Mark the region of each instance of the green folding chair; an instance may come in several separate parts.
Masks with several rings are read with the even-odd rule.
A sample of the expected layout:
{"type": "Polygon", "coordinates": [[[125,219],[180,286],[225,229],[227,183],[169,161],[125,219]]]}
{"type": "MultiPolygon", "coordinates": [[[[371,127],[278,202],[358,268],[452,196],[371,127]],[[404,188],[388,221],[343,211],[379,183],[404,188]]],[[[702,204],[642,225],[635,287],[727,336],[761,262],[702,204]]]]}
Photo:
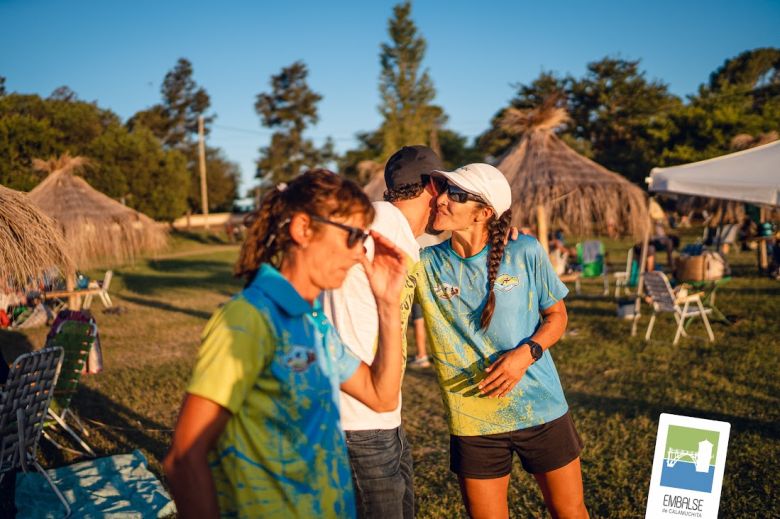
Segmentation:
{"type": "Polygon", "coordinates": [[[582,266],[582,270],[575,283],[575,290],[578,295],[581,290],[580,278],[588,279],[602,278],[604,285],[603,295],[609,295],[609,281],[605,256],[605,250],[602,242],[597,240],[592,240],[576,244],[576,248],[578,263],[582,266]]]}
{"type": "Polygon", "coordinates": [[[67,320],[60,323],[54,335],[49,338],[46,347],[62,347],[65,353],[61,371],[48,412],[50,420],[46,421],[43,433],[45,438],[60,449],[79,454],[86,454],[93,457],[97,456],[91,448],[67,422],[71,421],[76,428],[85,436],[89,436],[89,432],[79,418],[70,408],[72,398],[76,394],[89,353],[97,334],[96,326],[90,323],[71,320],[67,320]],[[59,427],[69,434],[81,447],[83,451],[72,449],[65,446],[53,439],[46,429],[53,429],[59,427]]]}

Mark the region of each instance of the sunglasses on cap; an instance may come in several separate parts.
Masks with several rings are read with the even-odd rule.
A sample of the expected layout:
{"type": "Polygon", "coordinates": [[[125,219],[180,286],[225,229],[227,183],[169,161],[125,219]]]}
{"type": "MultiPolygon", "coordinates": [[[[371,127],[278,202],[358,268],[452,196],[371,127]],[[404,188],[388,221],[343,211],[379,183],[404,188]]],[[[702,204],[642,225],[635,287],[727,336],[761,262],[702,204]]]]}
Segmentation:
{"type": "Polygon", "coordinates": [[[446,193],[449,199],[457,203],[464,203],[469,200],[481,203],[485,205],[490,205],[479,196],[468,192],[448,182],[445,178],[432,176],[426,176],[426,185],[429,181],[437,196],[442,193],[446,193]]]}
{"type": "Polygon", "coordinates": [[[319,222],[337,227],[347,232],[347,245],[350,249],[359,243],[364,243],[369,236],[369,233],[359,228],[347,225],[324,218],[314,214],[308,215],[314,220],[319,222]]]}

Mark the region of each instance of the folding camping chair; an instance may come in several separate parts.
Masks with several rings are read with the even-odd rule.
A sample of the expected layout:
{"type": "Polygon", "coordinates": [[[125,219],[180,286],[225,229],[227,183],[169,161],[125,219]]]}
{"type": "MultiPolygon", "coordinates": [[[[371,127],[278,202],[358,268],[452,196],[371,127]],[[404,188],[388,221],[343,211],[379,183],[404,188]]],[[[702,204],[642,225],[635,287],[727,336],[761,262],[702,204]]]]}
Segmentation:
{"type": "Polygon", "coordinates": [[[36,454],[39,440],[63,359],[63,349],[55,346],[19,356],[11,366],[8,378],[0,393],[0,480],[5,476],[14,477],[17,467],[28,473],[31,466],[42,475],[66,509],[66,517],[70,515],[71,509],[66,499],[46,472],[36,460],[36,454]]]}
{"type": "Polygon", "coordinates": [[[686,289],[675,292],[672,288],[665,274],[661,272],[655,271],[644,274],[644,281],[647,294],[652,300],[653,311],[644,340],[649,341],[654,325],[657,314],[662,313],[672,313],[678,325],[673,345],[677,344],[681,335],[688,336],[685,330],[685,321],[690,317],[702,317],[710,342],[714,342],[714,336],[707,315],[713,311],[709,308],[704,308],[701,299],[701,293],[688,294],[686,289]],[[691,304],[696,306],[691,310],[691,304]]]}
{"type": "Polygon", "coordinates": [[[605,259],[605,251],[602,242],[598,240],[592,240],[581,243],[577,243],[576,247],[578,263],[583,267],[580,275],[575,282],[575,290],[578,295],[581,291],[580,278],[588,279],[602,278],[604,283],[604,288],[603,295],[608,295],[609,291],[609,280],[607,272],[607,267],[605,259]]]}
{"type": "Polygon", "coordinates": [[[97,335],[97,329],[95,325],[90,323],[71,320],[60,321],[53,335],[47,341],[47,346],[61,347],[65,352],[62,368],[48,414],[51,419],[45,423],[45,428],[54,428],[58,426],[66,432],[81,446],[84,452],[66,447],[56,441],[44,429],[43,434],[49,442],[61,449],[78,454],[87,454],[93,457],[97,456],[91,448],[68,423],[69,416],[75,427],[85,436],[89,436],[89,432],[79,418],[70,408],[72,397],[76,394],[88,355],[97,335]]]}
{"type": "Polygon", "coordinates": [[[621,293],[621,288],[625,290],[626,294],[629,294],[629,287],[631,280],[632,267],[634,259],[634,248],[632,247],[628,249],[627,256],[625,271],[619,271],[612,274],[615,280],[615,298],[619,298],[621,293]]]}

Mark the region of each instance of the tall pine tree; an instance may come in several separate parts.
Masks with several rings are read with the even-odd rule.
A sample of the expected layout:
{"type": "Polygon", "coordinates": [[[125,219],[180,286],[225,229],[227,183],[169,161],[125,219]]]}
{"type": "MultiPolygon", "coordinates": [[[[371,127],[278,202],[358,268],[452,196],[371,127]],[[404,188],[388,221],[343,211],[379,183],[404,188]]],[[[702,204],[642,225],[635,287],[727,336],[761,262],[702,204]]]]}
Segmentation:
{"type": "Polygon", "coordinates": [[[300,174],[303,170],[319,166],[332,159],[333,146],[330,140],[320,149],[309,139],[303,137],[306,127],[318,123],[317,104],[323,97],[310,89],[307,83],[308,69],[302,61],[297,61],[271,77],[271,91],[258,94],[255,107],[263,125],[274,130],[269,145],[260,149],[260,157],[257,162],[257,177],[273,183],[289,180],[300,174]]]}
{"type": "Polygon", "coordinates": [[[390,42],[382,44],[380,57],[381,71],[379,90],[381,98],[379,109],[384,121],[380,129],[383,139],[383,159],[387,158],[399,148],[405,145],[426,144],[438,149],[437,130],[445,123],[446,117],[442,108],[432,104],[436,92],[427,70],[421,67],[427,45],[425,39],[418,34],[417,28],[411,18],[411,3],[405,2],[394,7],[393,16],[388,23],[390,42]]]}

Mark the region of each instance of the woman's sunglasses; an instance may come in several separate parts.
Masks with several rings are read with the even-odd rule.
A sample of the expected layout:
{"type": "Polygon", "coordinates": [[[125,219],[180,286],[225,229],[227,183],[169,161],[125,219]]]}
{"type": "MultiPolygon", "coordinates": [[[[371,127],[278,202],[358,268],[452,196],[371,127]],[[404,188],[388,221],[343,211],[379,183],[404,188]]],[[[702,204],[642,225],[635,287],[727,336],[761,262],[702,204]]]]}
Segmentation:
{"type": "Polygon", "coordinates": [[[481,197],[467,192],[456,186],[448,182],[445,178],[433,176],[427,176],[423,179],[426,186],[429,181],[434,190],[435,196],[445,192],[450,200],[457,203],[464,203],[469,200],[488,205],[481,197]]]}
{"type": "Polygon", "coordinates": [[[369,233],[359,228],[350,226],[324,218],[314,214],[310,214],[311,218],[316,221],[337,227],[343,230],[347,231],[347,245],[350,249],[359,243],[364,243],[370,235],[369,233]]]}

